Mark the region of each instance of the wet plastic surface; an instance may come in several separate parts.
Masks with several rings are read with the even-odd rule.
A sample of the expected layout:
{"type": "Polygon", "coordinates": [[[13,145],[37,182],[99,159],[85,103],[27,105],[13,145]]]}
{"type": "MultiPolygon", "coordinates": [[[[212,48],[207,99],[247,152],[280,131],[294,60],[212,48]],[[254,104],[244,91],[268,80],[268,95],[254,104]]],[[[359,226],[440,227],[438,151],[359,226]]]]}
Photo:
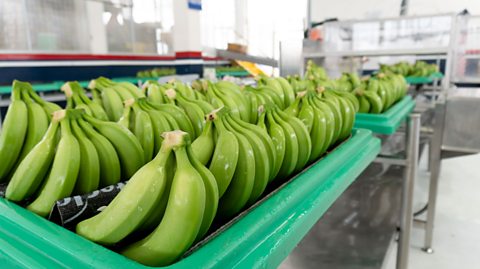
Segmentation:
{"type": "Polygon", "coordinates": [[[390,135],[396,132],[396,131],[400,125],[407,117],[415,107],[415,101],[408,95],[387,110],[386,112],[379,114],[357,113],[355,119],[355,128],[361,128],[370,130],[375,133],[382,134],[390,135]]]}

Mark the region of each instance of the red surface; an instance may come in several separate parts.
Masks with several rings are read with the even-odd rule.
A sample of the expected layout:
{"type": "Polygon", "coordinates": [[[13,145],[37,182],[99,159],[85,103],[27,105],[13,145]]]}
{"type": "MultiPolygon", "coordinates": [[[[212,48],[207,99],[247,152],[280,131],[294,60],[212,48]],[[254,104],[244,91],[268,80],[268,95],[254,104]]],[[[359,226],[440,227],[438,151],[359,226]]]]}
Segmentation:
{"type": "Polygon", "coordinates": [[[174,60],[177,58],[173,56],[150,55],[146,56],[136,55],[114,55],[110,54],[106,55],[100,54],[0,54],[0,60],[6,61],[23,60],[43,61],[54,60],[147,60],[156,61],[169,60],[174,60]]]}
{"type": "Polygon", "coordinates": [[[179,52],[176,52],[175,55],[177,59],[195,58],[202,58],[202,52],[200,51],[183,51],[179,52]]]}
{"type": "Polygon", "coordinates": [[[223,58],[217,57],[202,57],[202,53],[197,51],[187,51],[183,52],[177,52],[175,56],[155,55],[126,55],[104,54],[49,54],[45,53],[39,54],[29,54],[25,53],[19,54],[4,54],[0,53],[0,61],[59,61],[92,60],[121,60],[160,61],[172,61],[178,59],[202,59],[208,61],[214,61],[223,60],[223,58]]]}

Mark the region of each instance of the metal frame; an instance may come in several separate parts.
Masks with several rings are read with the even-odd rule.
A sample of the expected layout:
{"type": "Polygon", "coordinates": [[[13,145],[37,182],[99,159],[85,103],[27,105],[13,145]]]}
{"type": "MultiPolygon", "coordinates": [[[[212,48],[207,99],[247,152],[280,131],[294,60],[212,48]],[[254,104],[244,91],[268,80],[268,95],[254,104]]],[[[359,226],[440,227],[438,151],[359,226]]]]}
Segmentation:
{"type": "Polygon", "coordinates": [[[413,224],[413,197],[415,181],[418,170],[419,147],[420,141],[420,127],[421,123],[420,118],[420,114],[416,113],[411,113],[406,121],[406,154],[405,158],[397,158],[382,156],[377,157],[375,161],[380,163],[389,164],[400,165],[405,167],[404,179],[402,186],[402,192],[400,216],[399,229],[399,235],[397,252],[396,267],[398,269],[404,269],[408,268],[409,251],[410,243],[411,231],[413,224]]]}

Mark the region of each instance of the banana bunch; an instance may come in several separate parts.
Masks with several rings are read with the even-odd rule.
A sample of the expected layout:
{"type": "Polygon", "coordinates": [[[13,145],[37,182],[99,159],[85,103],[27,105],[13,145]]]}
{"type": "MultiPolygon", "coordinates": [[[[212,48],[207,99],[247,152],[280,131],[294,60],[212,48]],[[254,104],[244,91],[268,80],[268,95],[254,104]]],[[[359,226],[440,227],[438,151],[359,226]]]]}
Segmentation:
{"type": "Polygon", "coordinates": [[[109,120],[114,121],[118,121],[121,117],[123,113],[123,103],[125,100],[145,97],[145,94],[141,91],[134,85],[128,82],[114,82],[104,77],[100,77],[91,81],[88,87],[92,92],[93,99],[93,103],[100,104],[102,105],[107,115],[109,120]]]}
{"type": "Polygon", "coordinates": [[[371,113],[376,114],[381,113],[389,109],[394,104],[405,96],[408,90],[408,86],[403,76],[403,75],[378,73],[375,77],[370,78],[364,85],[354,90],[354,93],[358,99],[359,107],[358,113],[371,113]]]}
{"type": "Polygon", "coordinates": [[[260,113],[258,125],[271,137],[274,147],[274,156],[276,156],[273,171],[277,178],[282,179],[286,179],[294,173],[302,170],[308,164],[312,151],[312,141],[309,135],[309,131],[306,125],[300,120],[292,115],[281,110],[277,107],[269,105],[265,105],[260,108],[260,113]]]}
{"type": "Polygon", "coordinates": [[[0,134],[0,171],[0,182],[5,181],[9,181],[19,164],[42,138],[47,131],[53,112],[62,108],[57,105],[43,100],[35,92],[29,83],[14,80],[12,87],[11,103],[4,120],[2,132],[0,134]]]}
{"type": "Polygon", "coordinates": [[[145,161],[150,161],[159,151],[163,141],[162,133],[175,130],[183,130],[190,134],[194,135],[194,129],[189,118],[183,110],[172,104],[158,104],[150,101],[146,98],[140,98],[138,99],[129,99],[124,102],[124,109],[123,114],[118,123],[127,128],[136,136],[143,148],[145,161]]]}
{"type": "Polygon", "coordinates": [[[307,91],[298,93],[297,98],[294,104],[285,110],[285,112],[300,119],[307,127],[312,143],[312,156],[310,156],[309,163],[315,161],[329,149],[349,137],[354,124],[355,114],[359,106],[358,102],[354,95],[346,92],[335,90],[326,90],[321,87],[314,91],[307,91]]]}
{"type": "Polygon", "coordinates": [[[82,109],[89,115],[101,120],[107,121],[108,117],[105,111],[101,105],[97,103],[92,101],[86,94],[84,90],[81,86],[77,81],[67,82],[60,88],[65,94],[67,101],[67,109],[82,109]]]}
{"type": "MultiPolygon", "coordinates": [[[[289,82],[285,79],[281,77],[272,78],[268,77],[262,77],[258,80],[258,84],[264,87],[267,87],[275,91],[275,92],[280,98],[282,102],[280,108],[284,108],[290,106],[293,102],[295,99],[295,93],[292,87],[289,82]]],[[[261,90],[263,90],[260,86],[261,90]]]]}
{"type": "Polygon", "coordinates": [[[82,194],[90,192],[102,187],[114,184],[121,180],[130,178],[144,163],[144,153],[140,143],[134,135],[126,128],[116,123],[99,120],[87,114],[81,109],[70,109],[54,111],[52,120],[41,140],[31,149],[15,170],[7,187],[5,198],[17,202],[33,200],[26,208],[42,216],[47,216],[56,201],[74,194],[82,194]]]}
{"type": "Polygon", "coordinates": [[[324,68],[320,67],[317,65],[311,60],[310,59],[307,63],[305,75],[305,78],[311,80],[327,80],[329,79],[326,72],[324,68]]]}
{"type": "Polygon", "coordinates": [[[423,61],[418,61],[413,64],[403,61],[402,61],[395,64],[391,65],[380,64],[380,71],[384,73],[392,73],[401,75],[405,77],[409,76],[418,77],[427,77],[436,72],[438,72],[438,66],[434,64],[429,64],[423,61]]]}
{"type": "Polygon", "coordinates": [[[129,235],[142,230],[149,233],[145,238],[121,248],[120,253],[129,258],[149,266],[162,266],[169,265],[181,256],[194,242],[198,241],[205,235],[214,219],[217,210],[219,195],[216,181],[213,175],[195,156],[191,147],[189,135],[181,130],[163,133],[164,138],[161,148],[155,158],[146,164],[135,173],[116,197],[100,214],[79,223],[76,228],[76,232],[87,239],[106,245],[113,245],[119,243],[129,235]],[[149,227],[145,230],[145,223],[149,223],[149,227]]]}

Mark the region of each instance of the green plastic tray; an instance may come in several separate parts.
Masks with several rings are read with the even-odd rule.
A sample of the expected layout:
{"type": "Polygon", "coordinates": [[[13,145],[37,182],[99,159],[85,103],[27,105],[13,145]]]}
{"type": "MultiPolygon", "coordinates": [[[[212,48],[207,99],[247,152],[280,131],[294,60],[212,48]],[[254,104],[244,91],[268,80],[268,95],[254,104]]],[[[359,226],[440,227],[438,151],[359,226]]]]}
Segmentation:
{"type": "Polygon", "coordinates": [[[401,123],[411,112],[415,106],[415,103],[410,96],[407,95],[401,100],[386,111],[386,112],[379,114],[357,113],[355,119],[354,128],[362,128],[370,130],[375,133],[384,134],[389,135],[395,133],[401,123]]]}
{"type": "Polygon", "coordinates": [[[425,84],[432,83],[435,79],[439,79],[443,78],[443,74],[440,72],[436,72],[427,77],[412,77],[414,76],[407,77],[405,78],[407,82],[408,83],[414,85],[421,84],[425,84]]]}
{"type": "MultiPolygon", "coordinates": [[[[65,83],[62,81],[53,81],[55,82],[39,84],[34,84],[32,85],[35,90],[35,91],[39,92],[52,91],[59,91],[61,86],[65,83]]],[[[10,94],[12,86],[10,85],[8,86],[0,86],[0,94],[10,94]]]]}
{"type": "Polygon", "coordinates": [[[249,75],[251,74],[246,71],[216,71],[216,76],[219,77],[227,76],[240,77],[244,77],[251,76],[249,75]]]}
{"type": "MultiPolygon", "coordinates": [[[[380,140],[374,137],[369,130],[360,129],[354,131],[351,138],[342,144],[324,158],[303,171],[293,179],[276,190],[238,218],[227,229],[214,234],[190,254],[167,268],[272,268],[280,264],[316,222],[355,179],[374,159],[380,151],[380,140]]],[[[57,268],[61,267],[92,268],[148,268],[103,247],[87,240],[30,212],[15,204],[0,198],[0,263],[10,268],[57,268]]]]}

